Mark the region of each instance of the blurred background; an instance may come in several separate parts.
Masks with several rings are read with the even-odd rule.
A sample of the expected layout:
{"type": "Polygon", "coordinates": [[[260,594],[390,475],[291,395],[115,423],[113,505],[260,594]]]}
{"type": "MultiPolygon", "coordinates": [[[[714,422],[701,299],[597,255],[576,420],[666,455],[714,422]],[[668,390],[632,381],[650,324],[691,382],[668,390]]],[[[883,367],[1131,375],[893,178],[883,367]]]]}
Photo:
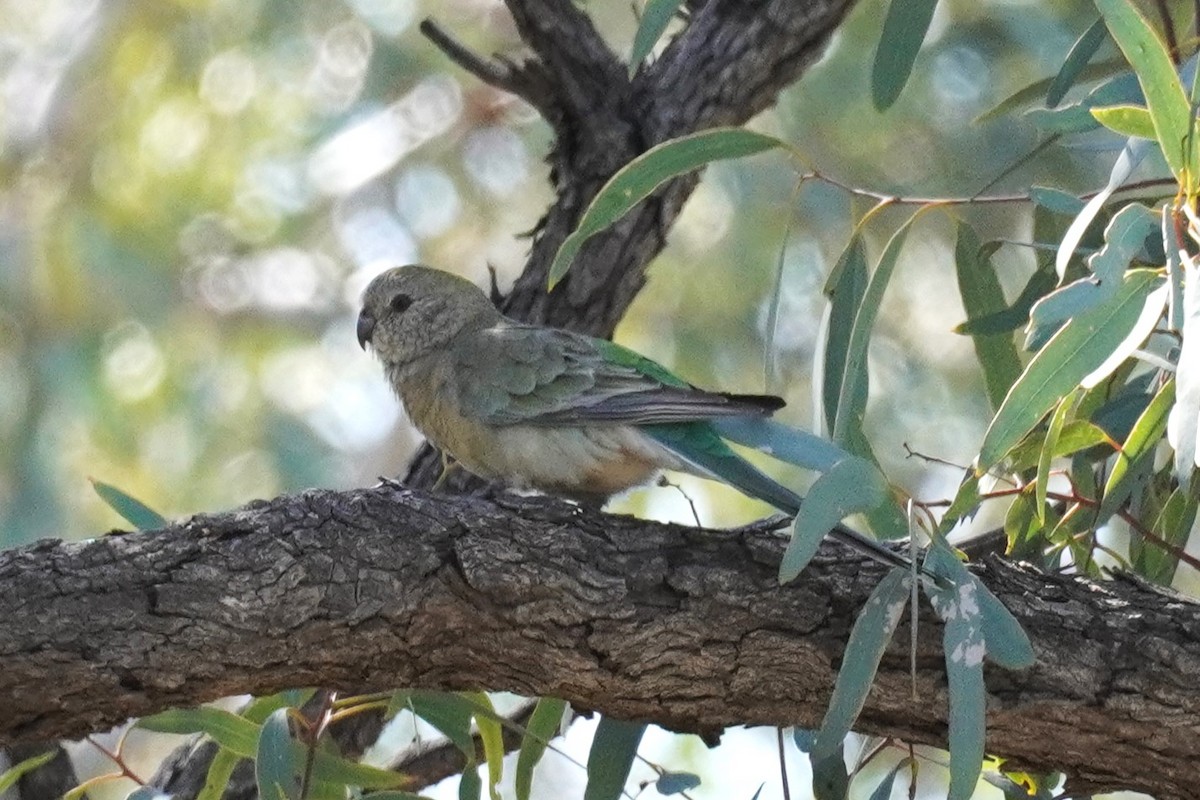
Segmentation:
{"type": "MultiPolygon", "coordinates": [[[[422,260],[486,284],[489,263],[505,289],[523,266],[531,231],[552,196],[544,163],[550,132],[530,108],[459,71],[415,30],[427,14],[479,51],[519,54],[519,39],[497,0],[42,0],[0,0],[0,547],[44,537],[87,538],[125,524],[93,493],[88,477],[116,485],[166,515],[185,516],[310,487],[353,487],[401,473],[418,442],[370,355],[359,351],[353,331],[358,295],[371,276],[391,265],[422,260]]],[[[825,278],[868,203],[816,182],[797,189],[798,165],[778,154],[711,167],[616,337],[703,386],[743,392],[770,390],[788,398],[783,420],[812,429],[810,380],[825,278]],[[779,259],[784,274],[773,374],[763,375],[768,311],[779,259]]],[[[1086,0],[943,0],[906,93],[886,116],[870,109],[868,76],[883,10],[882,0],[862,0],[820,63],[753,125],[794,142],[812,167],[855,186],[906,195],[967,197],[1036,144],[1038,131],[1016,114],[977,126],[972,120],[1019,87],[1057,71],[1069,46],[1097,15],[1086,0]]],[[[990,412],[970,341],[949,332],[962,318],[952,259],[954,215],[967,215],[986,236],[1029,239],[1030,209],[1018,203],[927,213],[910,239],[874,341],[868,430],[888,476],[926,501],[951,496],[960,473],[907,457],[905,447],[964,465],[975,455],[990,412]]],[[[997,191],[1044,183],[1080,192],[1104,184],[1114,141],[1097,135],[1051,150],[997,186],[997,191]]],[[[682,479],[706,524],[744,522],[762,509],[732,492],[682,479]]],[[[637,18],[628,3],[592,3],[587,7],[617,52],[628,53],[637,18]]],[[[679,491],[661,487],[632,494],[621,509],[691,522],[691,509],[679,491]]],[[[1005,247],[997,257],[1005,287],[1017,289],[1033,269],[1029,251],[1005,247]]],[[[911,209],[890,211],[871,229],[874,252],[911,209]]]]}

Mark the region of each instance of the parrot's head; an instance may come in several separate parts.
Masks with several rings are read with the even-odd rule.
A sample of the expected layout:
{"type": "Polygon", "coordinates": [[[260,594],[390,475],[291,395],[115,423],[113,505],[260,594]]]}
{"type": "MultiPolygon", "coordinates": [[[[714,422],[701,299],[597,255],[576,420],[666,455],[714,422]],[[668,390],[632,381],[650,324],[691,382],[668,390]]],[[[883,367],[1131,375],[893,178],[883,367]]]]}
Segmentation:
{"type": "Polygon", "coordinates": [[[389,269],[373,279],[364,292],[362,309],[357,322],[357,337],[363,349],[369,343],[385,365],[395,366],[407,363],[450,343],[461,331],[470,327],[486,327],[496,323],[501,315],[483,291],[461,276],[423,266],[413,265],[389,269]]]}

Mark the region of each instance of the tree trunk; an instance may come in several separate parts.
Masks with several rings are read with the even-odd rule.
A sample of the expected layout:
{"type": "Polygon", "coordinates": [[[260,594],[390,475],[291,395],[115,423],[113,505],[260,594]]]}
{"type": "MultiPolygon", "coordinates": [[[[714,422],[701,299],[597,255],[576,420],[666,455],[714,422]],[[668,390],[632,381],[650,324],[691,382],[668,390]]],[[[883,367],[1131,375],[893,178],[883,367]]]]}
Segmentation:
{"type": "MultiPolygon", "coordinates": [[[[780,588],[775,577],[786,537],[761,526],[731,531],[704,530],[608,515],[550,499],[446,497],[384,487],[346,492],[313,491],[191,520],[158,532],[112,535],[81,544],[48,542],[0,554],[0,696],[10,698],[0,725],[0,743],[80,735],[135,716],[242,692],[266,694],[288,687],[480,689],[562,697],[577,707],[713,737],[732,724],[817,727],[825,710],[850,627],[883,568],[829,543],[797,582],[780,588]]],[[[1190,798],[1200,781],[1200,605],[1122,579],[1100,585],[1075,577],[1051,576],[993,558],[975,569],[1030,633],[1038,664],[1021,672],[988,669],[988,750],[1034,770],[1066,770],[1076,791],[1119,787],[1148,791],[1162,800],[1190,798]]],[[[896,636],[856,729],[944,747],[946,692],[939,624],[923,611],[917,656],[918,701],[911,698],[905,631],[896,636]]]]}

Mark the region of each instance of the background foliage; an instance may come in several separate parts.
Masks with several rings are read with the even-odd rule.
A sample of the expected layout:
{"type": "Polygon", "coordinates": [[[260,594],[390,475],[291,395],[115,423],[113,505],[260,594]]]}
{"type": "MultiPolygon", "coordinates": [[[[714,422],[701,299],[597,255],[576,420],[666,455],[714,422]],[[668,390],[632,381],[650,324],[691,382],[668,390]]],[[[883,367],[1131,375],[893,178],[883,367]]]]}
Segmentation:
{"type": "MultiPolygon", "coordinates": [[[[549,197],[541,158],[549,133],[528,108],[456,71],[414,28],[427,12],[485,53],[518,44],[502,6],[469,0],[424,6],[414,0],[358,0],[346,3],[193,2],[101,4],[80,0],[34,5],[13,0],[5,6],[0,104],[0,545],[11,546],[42,536],[87,536],[120,522],[87,483],[88,476],[122,487],[165,514],[183,515],[311,486],[352,486],[400,471],[417,438],[402,419],[374,364],[354,346],[352,324],[360,288],[382,267],[420,260],[484,280],[492,263],[503,287],[523,262],[525,239],[549,197]]],[[[883,4],[867,1],[857,8],[823,61],[751,126],[790,142],[810,168],[854,187],[912,197],[970,197],[1034,147],[1049,129],[1035,117],[1011,113],[976,119],[1015,89],[1058,71],[1072,42],[1096,19],[1095,5],[1082,2],[939,2],[910,84],[885,116],[873,109],[869,75],[883,4]]],[[[827,183],[798,184],[796,163],[772,153],[712,166],[616,338],[704,386],[784,394],[787,422],[812,428],[812,369],[825,280],[868,201],[827,183]],[[762,368],[774,278],[782,256],[783,278],[772,370],[762,368]]],[[[957,219],[968,221],[981,241],[1034,239],[1031,203],[957,207],[951,215],[928,214],[911,234],[873,336],[867,433],[889,479],[925,501],[951,498],[963,473],[909,457],[908,448],[963,466],[976,457],[992,411],[971,338],[948,333],[966,317],[955,281],[957,219]]],[[[1050,148],[987,192],[1051,185],[1075,194],[1102,186],[1123,139],[1098,129],[1050,148]]],[[[731,524],[760,511],[732,491],[684,480],[706,523],[731,524]]],[[[1005,246],[992,257],[999,281],[1012,298],[1035,270],[1034,252],[1005,246]]],[[[622,501],[641,513],[690,521],[690,505],[674,490],[655,488],[622,501]]],[[[626,6],[588,8],[619,52],[630,51],[637,20],[626,6]]],[[[910,212],[894,209],[868,231],[868,249],[878,254],[886,234],[910,212]]],[[[1140,170],[1163,175],[1165,165],[1151,154],[1140,170]]],[[[1096,60],[1117,55],[1108,41],[1096,60]]]]}

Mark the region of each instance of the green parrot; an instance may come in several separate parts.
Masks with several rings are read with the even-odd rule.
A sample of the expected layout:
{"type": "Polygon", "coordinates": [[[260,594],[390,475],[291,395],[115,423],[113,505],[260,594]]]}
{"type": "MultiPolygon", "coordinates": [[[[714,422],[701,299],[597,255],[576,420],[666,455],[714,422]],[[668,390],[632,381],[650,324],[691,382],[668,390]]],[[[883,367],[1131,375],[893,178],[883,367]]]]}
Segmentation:
{"type": "MultiPolygon", "coordinates": [[[[800,510],[801,498],[741,458],[719,435],[712,422],[721,418],[770,415],[785,404],[779,397],[711,392],[695,388],[655,362],[615,343],[563,330],[518,322],[502,315],[480,288],[458,276],[421,265],[392,268],[376,277],[365,290],[356,332],[361,347],[371,345],[414,425],[438,447],[475,475],[596,505],[625,490],[648,483],[665,468],[724,482],[793,516],[800,510]]],[[[909,567],[908,560],[859,533],[838,526],[830,535],[888,565],[909,567]]]]}

